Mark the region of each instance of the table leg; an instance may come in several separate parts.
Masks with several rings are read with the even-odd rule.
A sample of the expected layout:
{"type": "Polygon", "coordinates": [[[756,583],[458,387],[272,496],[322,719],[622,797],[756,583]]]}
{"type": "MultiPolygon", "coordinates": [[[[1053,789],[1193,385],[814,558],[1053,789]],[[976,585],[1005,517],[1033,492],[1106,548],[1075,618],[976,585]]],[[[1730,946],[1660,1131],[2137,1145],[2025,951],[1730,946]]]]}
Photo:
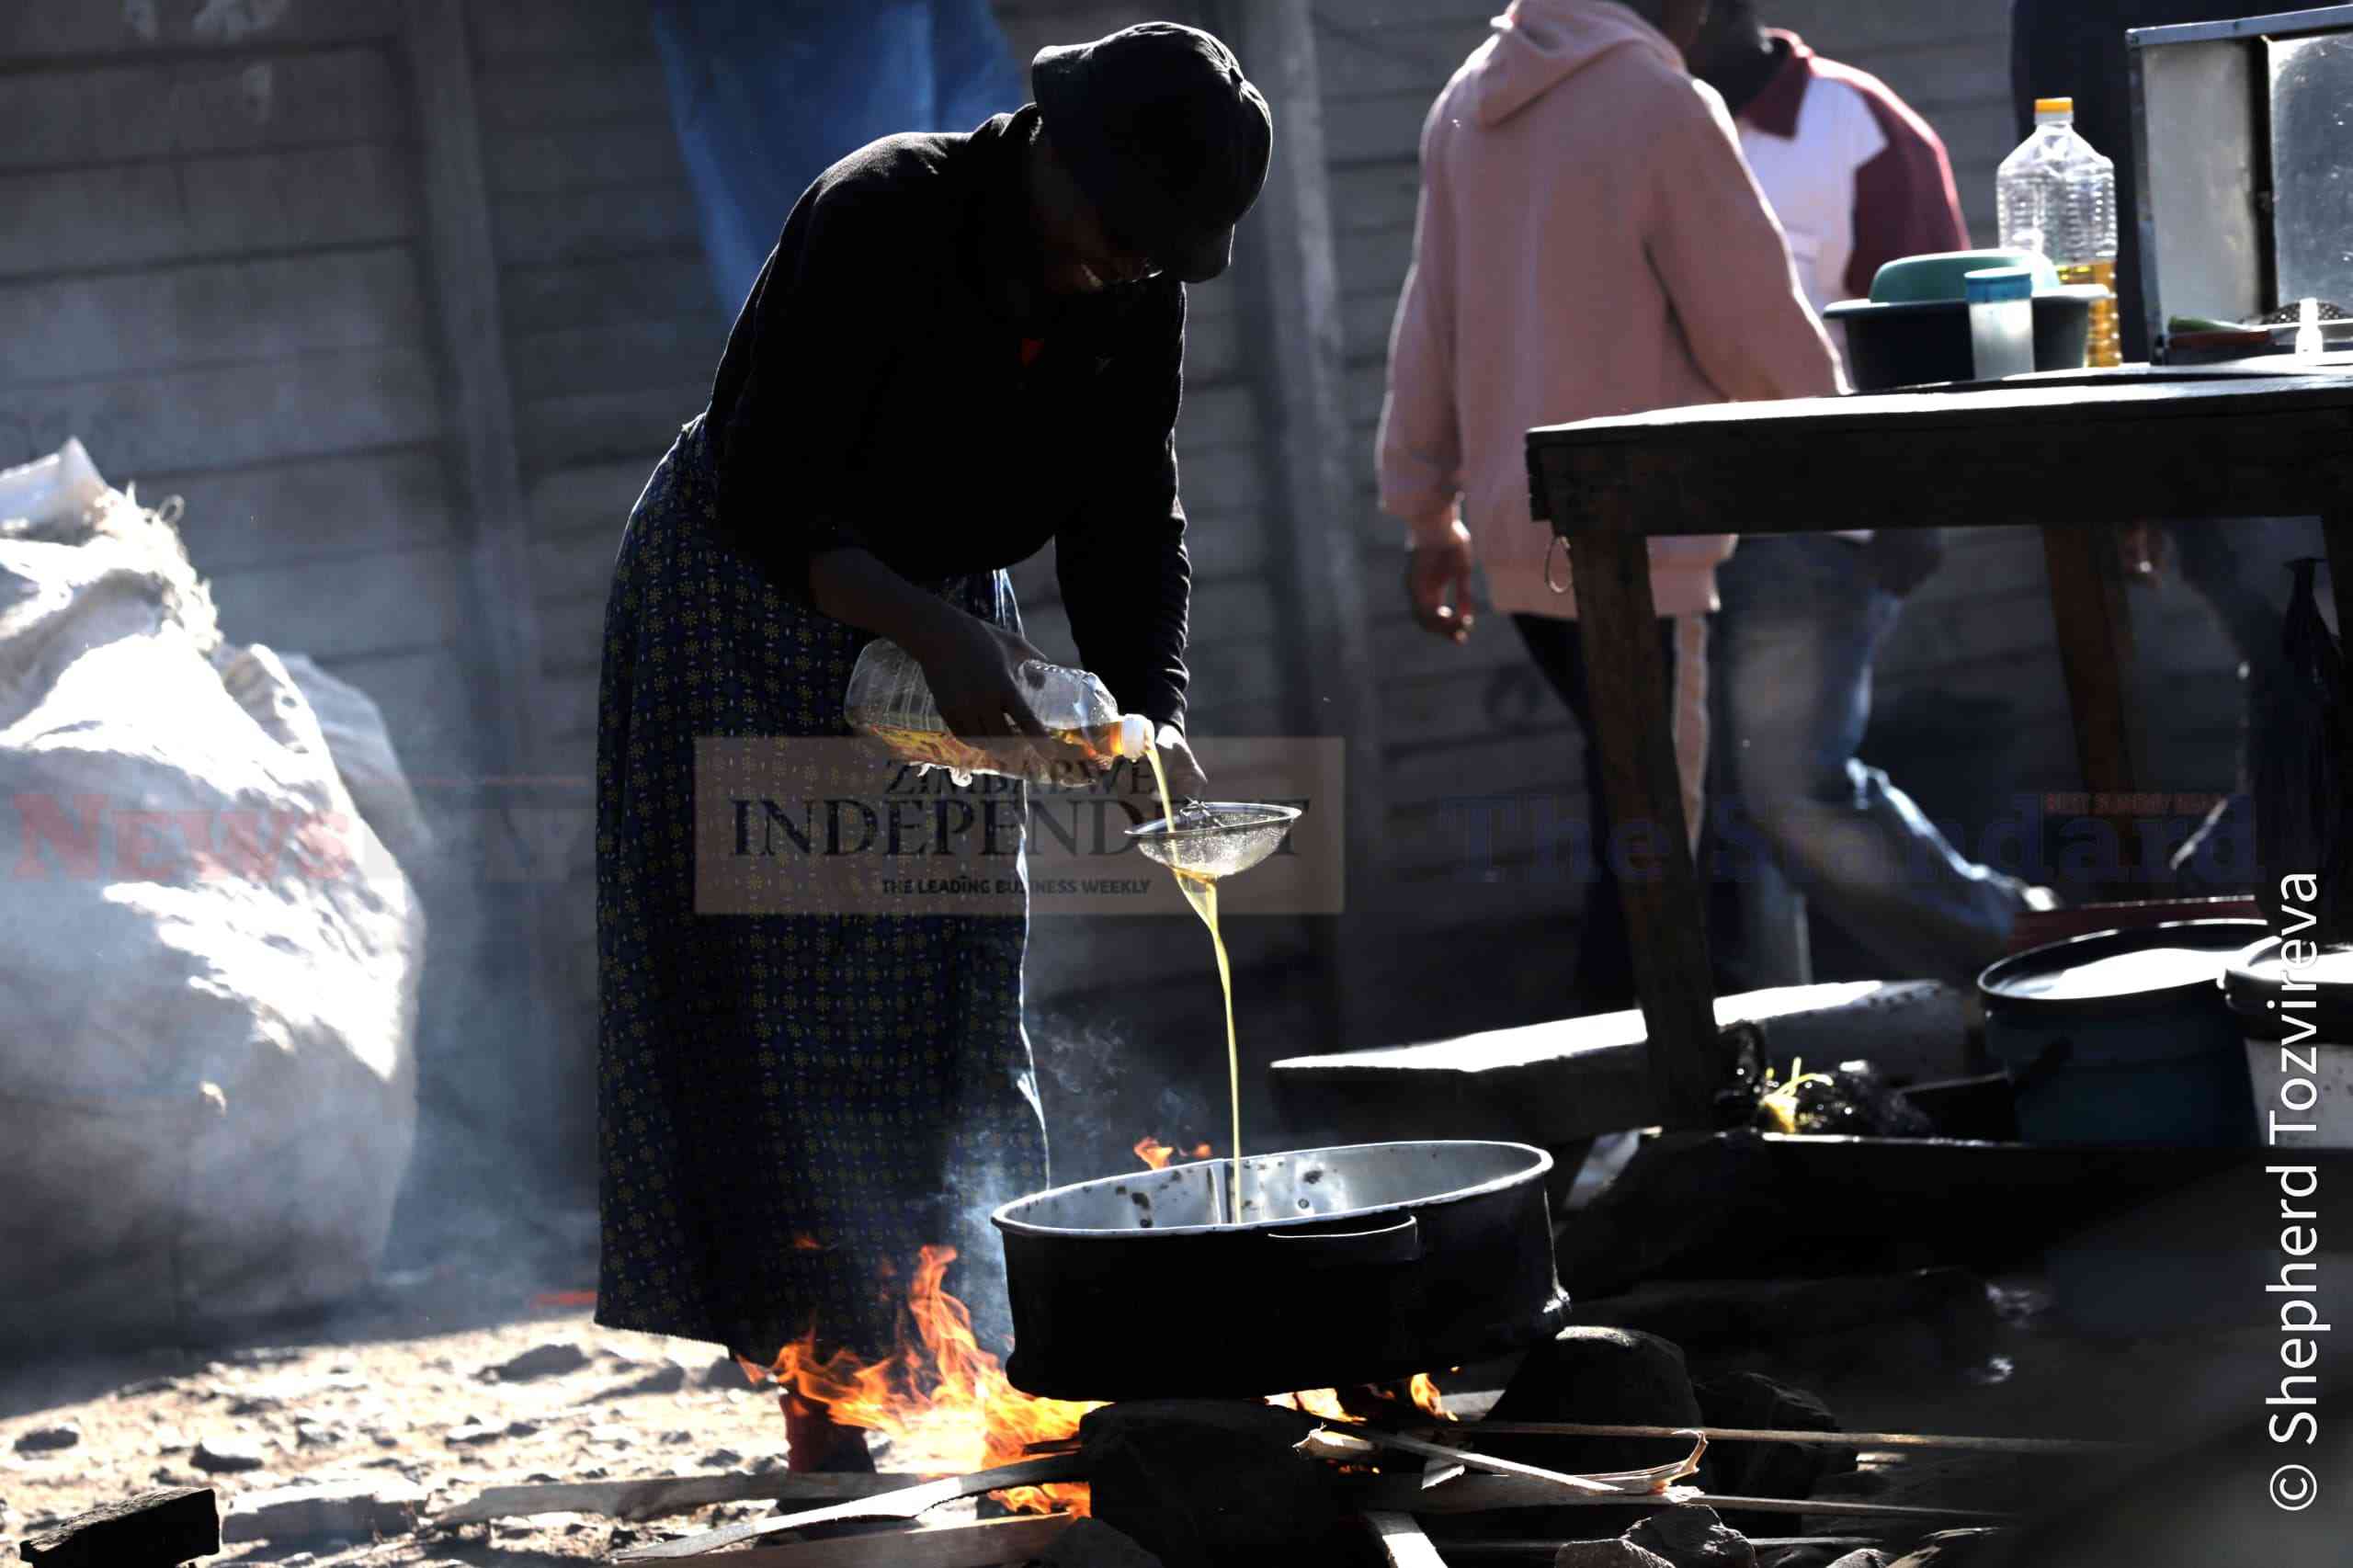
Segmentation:
{"type": "Polygon", "coordinates": [[[1583,530],[1569,544],[1598,745],[1588,785],[1606,789],[1619,846],[1596,846],[1596,853],[1617,853],[1636,986],[1646,1021],[1650,1074],[1660,1117],[1670,1126],[1699,1128],[1711,1123],[1713,1097],[1722,1082],[1702,892],[1690,850],[1672,735],[1664,722],[1667,693],[1645,540],[1595,517],[1589,499],[1583,530]]]}
{"type": "Polygon", "coordinates": [[[2094,814],[2106,821],[2115,835],[2119,862],[2099,892],[2127,899],[2143,894],[2131,875],[2137,863],[2137,831],[2131,812],[2119,799],[2135,790],[2137,775],[2126,687],[2134,659],[2131,611],[2115,529],[2106,525],[2052,525],[2043,528],[2046,562],[2059,650],[2071,702],[2084,786],[2092,795],[2111,797],[2106,810],[2096,798],[2094,814]]]}

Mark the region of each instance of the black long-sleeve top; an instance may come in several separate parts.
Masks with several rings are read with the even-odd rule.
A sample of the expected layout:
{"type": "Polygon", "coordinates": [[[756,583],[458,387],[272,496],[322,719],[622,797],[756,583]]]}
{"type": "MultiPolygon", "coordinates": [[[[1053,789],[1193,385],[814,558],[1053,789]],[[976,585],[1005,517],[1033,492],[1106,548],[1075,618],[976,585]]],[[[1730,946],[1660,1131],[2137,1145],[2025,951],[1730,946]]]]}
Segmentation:
{"type": "Polygon", "coordinates": [[[721,534],[790,597],[807,604],[811,555],[842,546],[863,547],[906,578],[921,583],[1014,565],[1054,540],[1063,596],[1081,656],[1127,711],[1182,724],[1189,576],[1173,437],[1180,400],[1185,294],[1180,282],[1161,277],[1083,298],[1049,299],[1033,286],[1039,265],[1023,170],[1035,105],[964,134],[900,134],[871,144],[827,170],[797,202],[734,326],[716,376],[707,423],[718,468],[721,534]]]}

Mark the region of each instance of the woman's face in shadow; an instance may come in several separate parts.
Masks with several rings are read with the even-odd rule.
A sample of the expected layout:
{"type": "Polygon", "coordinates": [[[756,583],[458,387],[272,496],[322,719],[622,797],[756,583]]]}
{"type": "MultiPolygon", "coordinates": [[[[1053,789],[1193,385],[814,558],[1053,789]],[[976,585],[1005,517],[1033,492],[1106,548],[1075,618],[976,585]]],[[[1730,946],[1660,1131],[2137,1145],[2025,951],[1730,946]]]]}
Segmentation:
{"type": "Polygon", "coordinates": [[[1094,294],[1114,286],[1142,281],[1160,270],[1147,256],[1108,233],[1093,204],[1086,199],[1041,131],[1032,146],[1029,166],[1032,215],[1040,243],[1043,286],[1056,295],[1094,294]]]}

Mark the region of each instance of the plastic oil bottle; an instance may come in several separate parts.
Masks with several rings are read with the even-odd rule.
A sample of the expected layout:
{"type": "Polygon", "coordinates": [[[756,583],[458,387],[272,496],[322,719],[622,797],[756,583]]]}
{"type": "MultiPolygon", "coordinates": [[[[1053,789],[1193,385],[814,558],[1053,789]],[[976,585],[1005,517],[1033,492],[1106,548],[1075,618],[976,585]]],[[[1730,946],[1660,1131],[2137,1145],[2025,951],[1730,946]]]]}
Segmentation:
{"type": "Polygon", "coordinates": [[[1023,778],[1036,783],[1073,786],[1090,781],[1082,765],[1144,755],[1154,735],[1148,720],[1120,713],[1108,688],[1092,673],[1029,660],[1017,670],[1032,710],[1051,736],[1075,748],[1081,756],[1049,772],[1017,771],[956,736],[940,714],[919,663],[898,645],[879,638],[867,645],[854,666],[845,696],[845,716],[850,729],[876,739],[897,759],[926,767],[943,767],[961,787],[981,773],[1023,778]]]}
{"type": "Polygon", "coordinates": [[[2115,165],[2075,131],[2073,98],[2045,98],[2036,102],[2036,131],[2000,165],[1997,186],[2000,239],[2003,248],[2038,252],[2052,260],[2064,284],[2098,284],[2109,290],[2109,298],[2094,305],[2086,363],[2098,368],[2121,363],[2120,325],[2114,292],[2118,243],[2115,165]]]}

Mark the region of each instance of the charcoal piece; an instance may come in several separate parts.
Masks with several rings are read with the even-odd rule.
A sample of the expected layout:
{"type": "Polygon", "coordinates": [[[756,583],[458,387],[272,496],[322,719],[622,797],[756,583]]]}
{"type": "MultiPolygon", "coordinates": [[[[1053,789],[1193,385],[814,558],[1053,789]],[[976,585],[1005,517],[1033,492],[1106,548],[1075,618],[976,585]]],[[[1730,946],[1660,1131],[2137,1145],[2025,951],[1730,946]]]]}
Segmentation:
{"type": "MultiPolygon", "coordinates": [[[[1725,1443],[1712,1447],[1706,1459],[1705,1485],[1712,1492],[1733,1496],[1806,1499],[1825,1475],[1854,1471],[1855,1450],[1793,1444],[1725,1443]]],[[[1840,1429],[1835,1416],[1817,1397],[1755,1372],[1743,1371],[1699,1381],[1695,1390],[1707,1426],[1713,1427],[1834,1432],[1840,1429]]],[[[1753,1536],[1772,1534],[1770,1515],[1727,1516],[1727,1523],[1753,1536]]]]}
{"type": "Polygon", "coordinates": [[[1077,1521],[1059,1535],[1038,1561],[1040,1568],[1163,1568],[1162,1561],[1122,1532],[1099,1519],[1091,1517],[1077,1521]]]}
{"type": "Polygon", "coordinates": [[[17,1549],[23,1562],[51,1568],[176,1568],[180,1563],[218,1553],[222,1543],[216,1494],[209,1488],[182,1488],[152,1493],[89,1512],[23,1540],[17,1549]]]}
{"type": "Polygon", "coordinates": [[[1988,1562],[2003,1533],[1990,1527],[1946,1530],[1925,1538],[1913,1551],[1891,1564],[1889,1568],[1971,1568],[1972,1564],[1988,1562]]]}
{"type": "Polygon", "coordinates": [[[574,1342],[558,1341],[543,1344],[483,1370],[482,1375],[486,1379],[505,1383],[521,1382],[547,1377],[569,1374],[589,1365],[588,1354],[574,1342]]]}
{"type": "MultiPolygon", "coordinates": [[[[1529,1353],[1487,1418],[1495,1421],[1697,1426],[1702,1422],[1680,1347],[1649,1334],[1620,1328],[1573,1325],[1529,1353]]],[[[1477,1439],[1480,1452],[1570,1473],[1611,1471],[1680,1460],[1691,1451],[1690,1440],[1495,1436],[1477,1439]]],[[[1647,1516],[1646,1508],[1583,1506],[1513,1511],[1514,1517],[1433,1521],[1458,1537],[1594,1539],[1608,1531],[1623,1531],[1647,1516]]]]}
{"type": "Polygon", "coordinates": [[[1297,1449],[1313,1425],[1293,1412],[1239,1401],[1126,1401],[1090,1412],[1081,1424],[1080,1441],[1089,1467],[1092,1513],[1172,1568],[1244,1568],[1349,1560],[1361,1552],[1360,1534],[1337,1501],[1331,1469],[1297,1449]]]}
{"type": "Polygon", "coordinates": [[[1745,1536],[1727,1526],[1712,1508],[1694,1506],[1658,1510],[1627,1530],[1621,1539],[1657,1555],[1677,1568],[1756,1568],[1756,1553],[1745,1536]]]}
{"type": "Polygon", "coordinates": [[[1674,1564],[1640,1546],[1621,1539],[1572,1541],[1563,1544],[1553,1560],[1554,1568],[1675,1568],[1674,1564]]]}

